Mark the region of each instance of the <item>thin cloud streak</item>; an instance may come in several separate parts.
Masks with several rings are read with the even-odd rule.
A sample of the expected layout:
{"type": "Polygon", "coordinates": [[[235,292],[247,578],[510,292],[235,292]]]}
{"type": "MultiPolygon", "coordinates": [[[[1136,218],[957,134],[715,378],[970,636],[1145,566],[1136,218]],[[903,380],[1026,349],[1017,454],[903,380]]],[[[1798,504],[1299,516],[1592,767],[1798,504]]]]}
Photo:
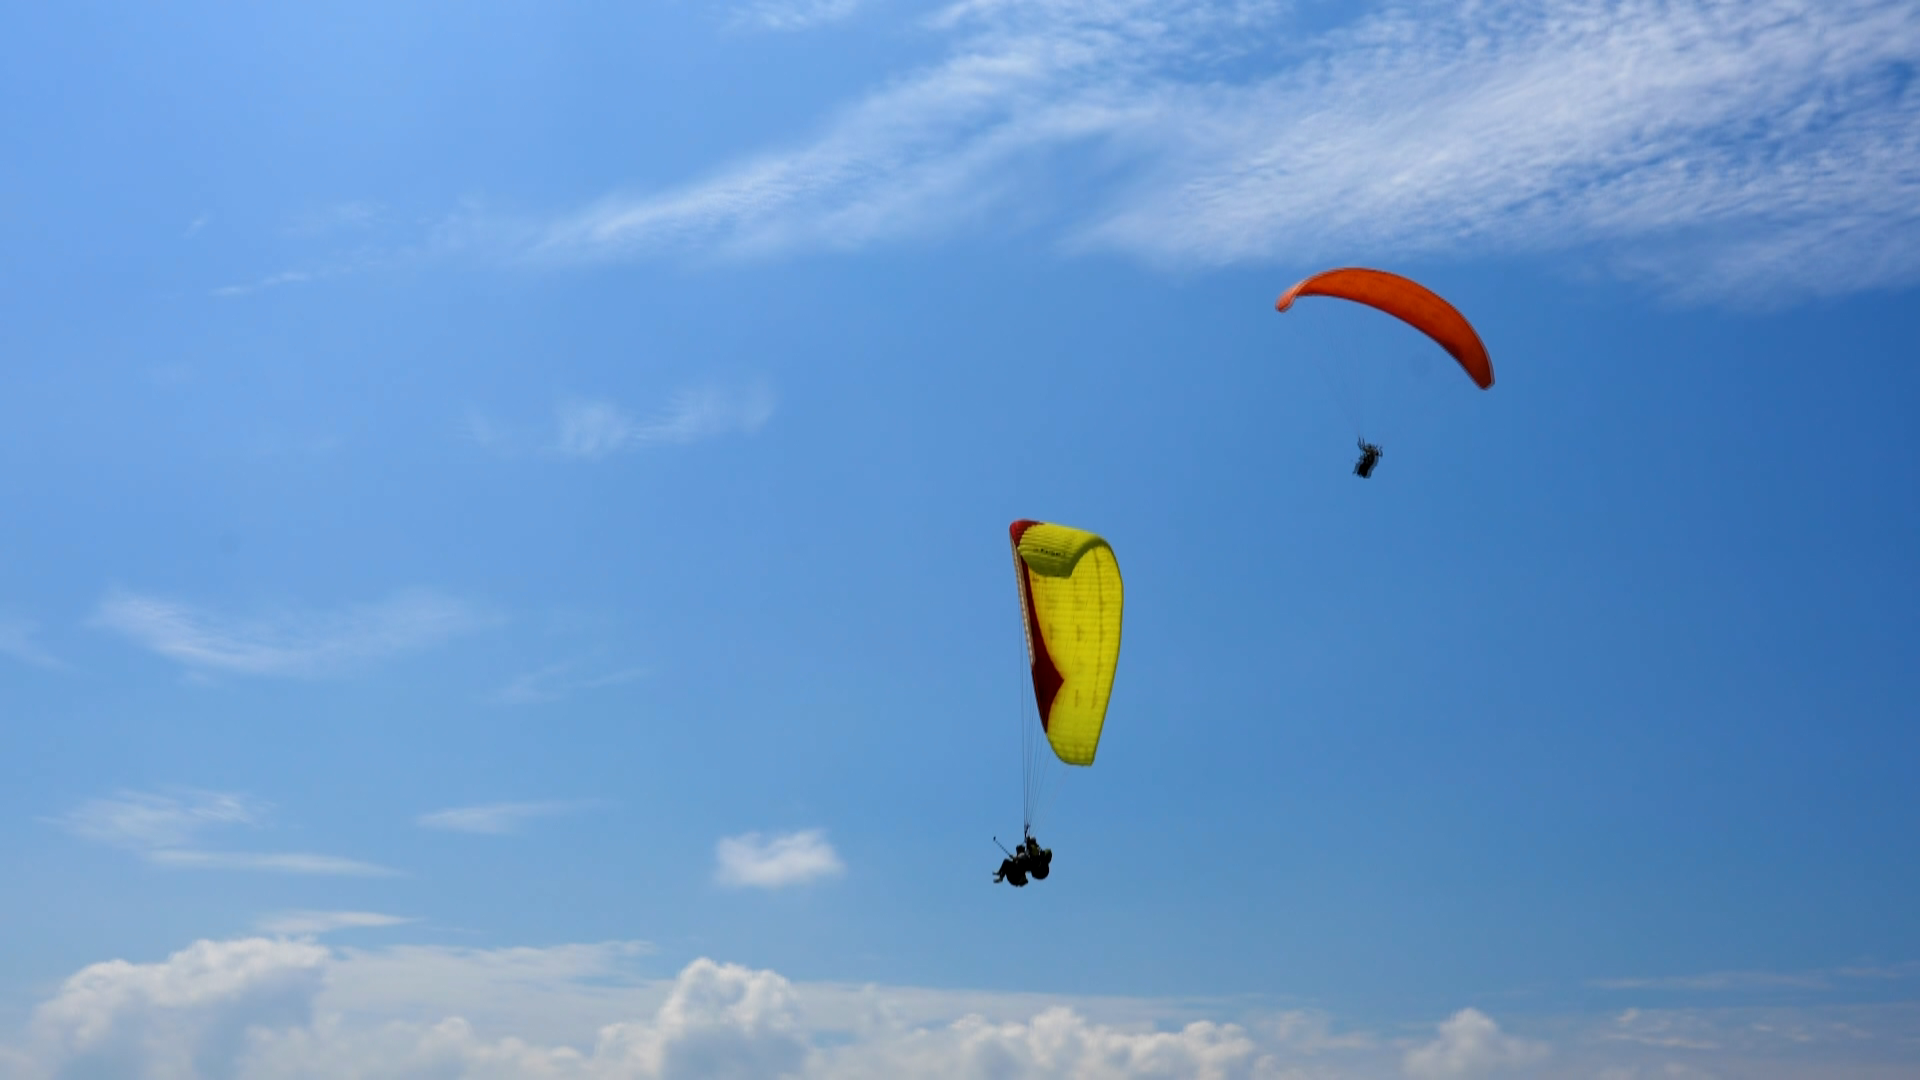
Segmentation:
{"type": "Polygon", "coordinates": [[[308,211],[300,215],[289,227],[289,231],[297,235],[311,236],[340,231],[364,229],[380,221],[387,213],[387,208],[376,202],[360,200],[350,200],[308,211]]]}
{"type": "Polygon", "coordinates": [[[707,387],[678,393],[665,410],[648,420],[635,420],[611,401],[579,399],[563,402],[557,410],[557,438],[552,450],[563,457],[596,460],[624,451],[659,445],[683,445],[730,434],[750,434],[760,429],[774,413],[774,399],[771,389],[760,383],[739,392],[707,387]]]}
{"type": "Polygon", "coordinates": [[[1562,0],[1533,5],[1410,3],[1393,5],[1314,38],[1291,32],[1285,5],[1164,0],[1060,0],[1056,2],[955,4],[928,24],[956,39],[948,60],[895,82],[843,112],[810,144],[758,157],[677,191],[610,198],[548,227],[529,255],[554,262],[714,252],[735,257],[851,248],[947,232],[966,222],[1051,220],[1068,251],[1115,250],[1169,265],[1202,266],[1384,254],[1526,253],[1598,247],[1620,272],[1664,278],[1680,298],[1734,297],[1789,289],[1833,293],[1920,277],[1920,83],[1901,75],[1920,59],[1920,9],[1898,0],[1562,0]],[[1073,153],[1112,182],[1070,202],[1048,179],[1051,157],[1073,153]],[[1234,78],[1260,52],[1271,75],[1234,78]]]}
{"type": "Polygon", "coordinates": [[[280,614],[266,618],[244,619],[212,613],[159,597],[125,592],[109,596],[95,613],[94,625],[122,634],[141,646],[193,670],[265,677],[324,677],[361,664],[423,649],[497,623],[497,619],[469,604],[422,590],[399,593],[385,601],[332,612],[280,614]]]}
{"type": "Polygon", "coordinates": [[[232,826],[259,827],[267,817],[268,806],[248,796],[186,789],[175,795],[122,791],[112,798],[92,799],[53,821],[77,837],[114,846],[139,849],[170,848],[189,845],[209,830],[232,826]]]}
{"type": "Polygon", "coordinates": [[[1877,967],[1847,967],[1824,970],[1792,972],[1737,971],[1675,976],[1627,977],[1590,980],[1588,985],[1600,989],[1623,991],[1662,991],[1716,993],[1736,993],[1762,991],[1831,990],[1847,980],[1893,981],[1911,977],[1920,967],[1912,964],[1877,967]]]}
{"type": "Polygon", "coordinates": [[[857,12],[863,5],[863,0],[764,0],[735,10],[729,26],[779,32],[801,31],[844,20],[857,12]]]}
{"type": "Polygon", "coordinates": [[[503,835],[517,832],[533,819],[578,812],[595,804],[585,801],[540,801],[536,802],[509,802],[443,809],[420,815],[415,823],[423,828],[491,835],[503,835]]]}
{"type": "Polygon", "coordinates": [[[257,929],[270,935],[293,937],[313,937],[344,929],[388,928],[415,922],[414,918],[368,912],[295,910],[283,912],[262,918],[256,924],[257,929]]]}
{"type": "Polygon", "coordinates": [[[170,795],[123,791],[110,798],[89,800],[67,814],[46,820],[83,839],[133,851],[150,864],[178,868],[253,871],[322,876],[396,876],[398,871],[357,860],[311,853],[207,851],[202,846],[206,832],[237,827],[264,828],[270,811],[268,804],[244,795],[186,789],[170,795]]]}
{"type": "Polygon", "coordinates": [[[289,285],[304,283],[315,280],[323,275],[314,272],[297,270],[289,270],[271,274],[252,282],[217,287],[211,290],[211,296],[222,298],[232,298],[266,291],[289,285]]]}
{"type": "Polygon", "coordinates": [[[596,674],[581,673],[579,662],[570,661],[558,663],[518,676],[490,696],[489,700],[498,705],[524,705],[548,703],[561,700],[574,694],[629,683],[648,677],[652,671],[644,667],[621,668],[596,674]]]}
{"type": "Polygon", "coordinates": [[[49,670],[67,670],[69,666],[41,646],[36,639],[38,634],[38,625],[30,620],[0,616],[0,656],[4,656],[29,665],[49,670]]]}
{"type": "Polygon", "coordinates": [[[374,877],[398,876],[398,871],[358,860],[311,853],[263,853],[170,849],[161,849],[143,853],[148,861],[161,866],[195,869],[255,871],[296,875],[374,877]]]}
{"type": "Polygon", "coordinates": [[[776,396],[769,384],[759,380],[742,386],[705,386],[680,390],[649,417],[636,416],[620,403],[601,397],[564,398],[554,406],[550,428],[529,425],[516,431],[476,408],[467,409],[456,430],[461,440],[484,450],[512,458],[526,454],[572,461],[599,461],[621,454],[669,446],[681,446],[736,435],[752,435],[764,427],[776,411],[776,396]]]}

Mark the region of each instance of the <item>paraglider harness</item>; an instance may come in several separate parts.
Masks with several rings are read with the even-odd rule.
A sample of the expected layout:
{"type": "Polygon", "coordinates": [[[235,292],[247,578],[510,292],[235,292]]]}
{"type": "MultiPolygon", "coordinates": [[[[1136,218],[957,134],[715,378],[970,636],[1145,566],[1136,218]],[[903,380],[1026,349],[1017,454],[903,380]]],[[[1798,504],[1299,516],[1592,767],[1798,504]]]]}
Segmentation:
{"type": "Polygon", "coordinates": [[[1029,875],[1036,880],[1044,880],[1050,874],[1051,849],[1042,848],[1029,832],[1015,850],[1007,855],[993,879],[995,883],[1007,882],[1016,887],[1025,887],[1029,875]]]}
{"type": "Polygon", "coordinates": [[[1361,437],[1358,444],[1362,452],[1361,456],[1354,468],[1354,474],[1362,478],[1369,478],[1377,465],[1382,454],[1382,450],[1379,445],[1370,443],[1361,437]]]}

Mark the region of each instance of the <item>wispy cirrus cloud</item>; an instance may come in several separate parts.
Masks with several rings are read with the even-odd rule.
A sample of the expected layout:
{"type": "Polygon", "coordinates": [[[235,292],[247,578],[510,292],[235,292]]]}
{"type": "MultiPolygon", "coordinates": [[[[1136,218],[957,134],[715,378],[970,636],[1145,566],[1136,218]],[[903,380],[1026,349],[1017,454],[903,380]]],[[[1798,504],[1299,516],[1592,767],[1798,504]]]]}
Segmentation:
{"type": "Polygon", "coordinates": [[[1722,1046],[1714,1024],[1705,1017],[1681,1011],[1644,1011],[1631,1007],[1619,1014],[1612,1029],[1605,1031],[1602,1038],[1659,1048],[1698,1051],[1720,1050],[1722,1046]]]}
{"type": "Polygon", "coordinates": [[[576,399],[563,402],[557,410],[557,436],[552,450],[561,456],[594,460],[625,451],[656,445],[681,445],[730,434],[748,434],[759,430],[774,413],[774,396],[766,384],[755,384],[740,391],[712,387],[683,391],[673,397],[666,408],[645,419],[636,419],[605,399],[576,399]]]}
{"type": "Polygon", "coordinates": [[[441,830],[493,835],[503,835],[520,831],[528,822],[540,818],[579,812],[595,805],[591,800],[507,802],[442,809],[420,815],[415,821],[420,827],[441,830]]]}
{"type": "Polygon", "coordinates": [[[255,926],[263,933],[279,936],[298,937],[313,937],[344,929],[388,928],[415,922],[416,919],[370,912],[294,910],[269,915],[259,919],[255,926]]]}
{"type": "Polygon", "coordinates": [[[1805,991],[1831,990],[1857,980],[1886,981],[1909,978],[1920,972],[1920,964],[1909,963],[1877,966],[1854,966],[1795,972],[1741,971],[1712,972],[1703,974],[1593,979],[1588,985],[1601,989],[1624,991],[1663,991],[1697,993],[1739,993],[1800,990],[1805,991]]]}
{"type": "Polygon", "coordinates": [[[345,200],[305,211],[298,215],[289,227],[289,231],[301,235],[317,235],[346,230],[361,230],[373,225],[386,217],[387,209],[379,203],[367,200],[345,200]]]}
{"type": "Polygon", "coordinates": [[[241,617],[208,611],[170,599],[130,592],[113,593],[100,604],[92,620],[96,626],[119,633],[139,645],[195,671],[267,677],[323,677],[386,658],[424,649],[498,623],[498,616],[471,604],[422,589],[398,593],[384,601],[331,611],[278,613],[253,617],[241,617]]]}
{"type": "Polygon", "coordinates": [[[716,880],[726,886],[774,889],[797,885],[843,874],[846,866],[826,838],[824,830],[811,829],[767,836],[755,832],[721,839],[716,846],[717,865],[716,880]]]}
{"type": "Polygon", "coordinates": [[[1306,30],[1287,4],[1243,0],[971,0],[950,6],[927,25],[954,41],[946,60],[896,79],[838,113],[811,142],[762,154],[680,189],[608,198],[543,228],[528,255],[556,261],[713,253],[736,256],[851,248],[952,231],[963,225],[1045,224],[1069,250],[1114,250],[1177,265],[1595,249],[1621,273],[1655,275],[1690,298],[1852,290],[1920,278],[1920,79],[1920,10],[1902,0],[1549,0],[1539,4],[1408,2],[1373,6],[1334,30],[1306,30]],[[1071,193],[1056,183],[1063,161],[1076,181],[1071,193]]]}
{"type": "Polygon", "coordinates": [[[1613,990],[1655,990],[1712,992],[1731,991],[1827,989],[1833,984],[1824,973],[1721,972],[1700,975],[1602,979],[1594,980],[1589,984],[1597,988],[1613,990]]]}
{"type": "Polygon", "coordinates": [[[210,291],[213,297],[228,298],[243,296],[315,280],[326,275],[319,272],[299,270],[289,270],[273,273],[252,281],[216,287],[210,291]]]}
{"type": "Polygon", "coordinates": [[[50,821],[81,838],[133,851],[150,864],[179,868],[253,871],[319,876],[393,876],[396,871],[360,860],[303,852],[251,852],[207,849],[204,845],[208,833],[239,826],[259,830],[267,824],[270,806],[247,795],[183,789],[167,794],[123,791],[110,798],[94,799],[50,821]]]}
{"type": "Polygon", "coordinates": [[[64,670],[68,666],[38,643],[38,624],[28,619],[0,615],[0,655],[33,666],[51,670],[64,670]]]}
{"type": "Polygon", "coordinates": [[[637,415],[622,404],[604,397],[570,397],[555,405],[550,426],[527,425],[515,430],[476,408],[467,408],[459,423],[459,435],[470,444],[507,456],[530,454],[576,461],[594,461],[646,449],[689,444],[732,435],[748,435],[759,431],[773,416],[777,400],[771,387],[763,381],[739,386],[712,385],[681,390],[650,414],[637,415]]]}
{"type": "Polygon", "coordinates": [[[647,677],[650,673],[649,669],[640,666],[620,667],[606,670],[590,668],[579,661],[563,661],[517,676],[490,696],[492,703],[503,705],[523,705],[545,703],[561,700],[574,694],[628,683],[647,677]]]}
{"type": "Polygon", "coordinates": [[[295,875],[371,877],[397,876],[396,870],[363,861],[335,856],[300,852],[242,852],[177,849],[164,849],[145,853],[146,860],[157,865],[195,869],[255,871],[295,875]]]}
{"type": "Polygon", "coordinates": [[[225,827],[260,827],[267,818],[268,805],[247,795],[184,789],[168,794],[123,791],[110,798],[92,799],[54,820],[75,835],[95,842],[136,849],[176,848],[196,842],[204,832],[225,827]]]}
{"type": "Polygon", "coordinates": [[[804,30],[843,20],[853,15],[863,6],[864,0],[761,0],[735,9],[729,23],[732,27],[784,32],[804,30]]]}

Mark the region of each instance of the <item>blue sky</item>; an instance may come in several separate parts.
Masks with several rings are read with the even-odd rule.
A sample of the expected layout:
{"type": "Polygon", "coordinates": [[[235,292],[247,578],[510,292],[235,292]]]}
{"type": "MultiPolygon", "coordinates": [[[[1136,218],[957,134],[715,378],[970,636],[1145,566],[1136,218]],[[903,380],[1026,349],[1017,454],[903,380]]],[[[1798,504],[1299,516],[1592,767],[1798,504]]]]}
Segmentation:
{"type": "Polygon", "coordinates": [[[15,7],[0,15],[0,500],[0,1077],[538,1076],[1897,1077],[1920,1068],[1918,795],[1919,465],[1920,12],[1885,1],[1439,3],[687,1],[635,6],[338,4],[324,11],[15,7]],[[1018,893],[987,881],[1019,819],[1018,710],[1032,707],[1004,529],[1022,516],[1092,528],[1112,541],[1129,588],[1124,650],[1098,764],[1063,776],[1040,833],[1057,853],[1053,877],[1018,893]],[[1411,330],[1333,300],[1271,307],[1306,272],[1354,262],[1410,272],[1454,300],[1488,340],[1499,382],[1484,394],[1411,330]],[[1357,425],[1387,450],[1372,481],[1350,476],[1357,425]]]}

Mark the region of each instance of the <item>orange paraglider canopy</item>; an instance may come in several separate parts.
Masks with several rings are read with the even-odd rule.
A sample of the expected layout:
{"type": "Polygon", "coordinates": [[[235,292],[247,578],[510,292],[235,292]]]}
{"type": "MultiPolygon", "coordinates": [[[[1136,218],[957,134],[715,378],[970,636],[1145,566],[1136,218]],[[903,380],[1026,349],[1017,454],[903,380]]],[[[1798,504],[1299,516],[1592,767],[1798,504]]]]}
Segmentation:
{"type": "Polygon", "coordinates": [[[1282,294],[1275,309],[1283,313],[1301,296],[1330,296],[1360,303],[1395,316],[1430,337],[1454,357],[1481,389],[1489,388],[1494,380],[1489,353],[1469,321],[1443,298],[1413,280],[1385,271],[1357,267],[1329,270],[1306,278],[1282,294]]]}

